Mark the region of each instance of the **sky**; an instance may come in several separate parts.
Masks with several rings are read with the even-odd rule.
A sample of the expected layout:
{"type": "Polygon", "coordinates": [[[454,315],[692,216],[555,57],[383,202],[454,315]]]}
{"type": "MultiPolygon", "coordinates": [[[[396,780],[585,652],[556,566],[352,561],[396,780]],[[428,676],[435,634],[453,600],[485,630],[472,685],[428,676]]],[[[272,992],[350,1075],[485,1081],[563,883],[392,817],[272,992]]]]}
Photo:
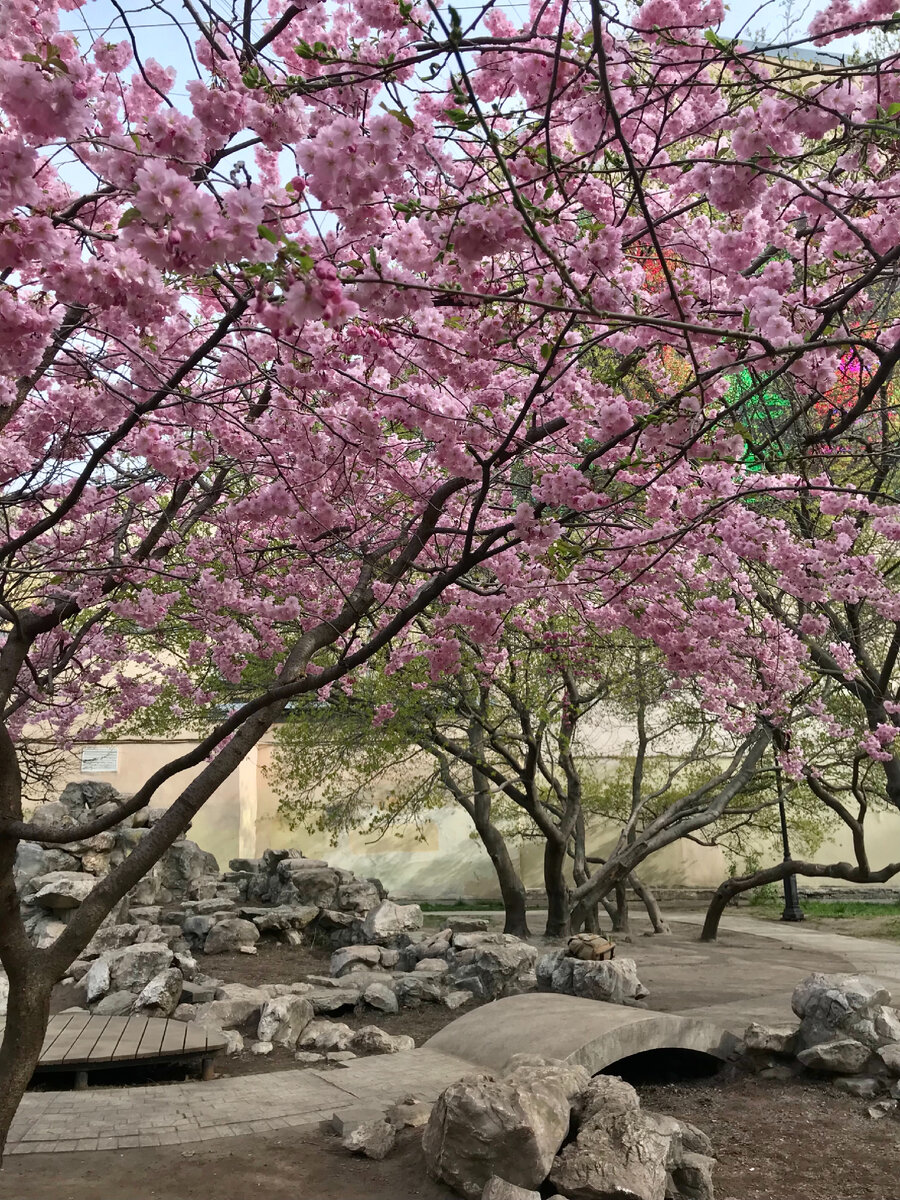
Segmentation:
{"type": "MultiPolygon", "coordinates": [[[[825,0],[730,0],[720,31],[726,37],[740,36],[755,40],[794,41],[803,37],[809,20],[824,4],[825,0]]],[[[138,30],[145,56],[154,57],[164,65],[187,66],[184,46],[173,40],[171,23],[150,0],[119,0],[119,6],[132,15],[131,24],[138,30]]],[[[83,8],[63,15],[67,27],[91,39],[109,31],[116,41],[124,35],[124,27],[113,0],[89,0],[83,8]]],[[[528,11],[527,0],[499,0],[499,7],[509,11],[514,20],[517,14],[524,20],[528,11]]],[[[475,14],[484,6],[476,0],[457,0],[455,6],[460,12],[465,26],[467,13],[475,14]]],[[[853,39],[842,39],[829,46],[829,53],[852,49],[853,39]]],[[[267,4],[261,0],[257,7],[261,15],[255,26],[261,30],[266,22],[267,4]]],[[[158,0],[170,12],[182,17],[177,0],[158,0]]],[[[231,8],[230,0],[215,0],[214,6],[225,12],[231,8]]]]}

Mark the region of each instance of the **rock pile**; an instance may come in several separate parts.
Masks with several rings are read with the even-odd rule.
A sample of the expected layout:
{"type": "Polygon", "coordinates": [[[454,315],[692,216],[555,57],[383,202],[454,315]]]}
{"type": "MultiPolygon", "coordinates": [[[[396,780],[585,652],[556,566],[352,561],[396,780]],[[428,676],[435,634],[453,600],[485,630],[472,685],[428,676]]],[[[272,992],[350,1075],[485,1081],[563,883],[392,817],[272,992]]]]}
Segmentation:
{"type": "Polygon", "coordinates": [[[744,1061],[750,1068],[770,1077],[788,1077],[801,1069],[832,1078],[835,1088],[864,1099],[886,1098],[869,1110],[872,1116],[882,1116],[897,1107],[900,1096],[900,1009],[893,1006],[890,992],[862,975],[832,976],[815,973],[802,981],[792,995],[792,1009],[801,1020],[798,1028],[771,1028],[752,1023],[743,1035],[744,1061]]]}
{"type": "Polygon", "coordinates": [[[715,1163],[708,1137],[690,1124],[642,1110],[635,1090],[619,1078],[601,1075],[591,1079],[583,1066],[517,1054],[498,1077],[488,1074],[465,1077],[448,1087],[436,1101],[424,1132],[423,1147],[428,1174],[470,1200],[540,1200],[538,1189],[576,1200],[713,1200],[712,1171],[715,1163]]]}
{"type": "MultiPolygon", "coordinates": [[[[20,842],[13,867],[16,886],[26,912],[25,925],[31,939],[41,948],[53,943],[98,879],[124,859],[162,815],[163,810],[148,808],[126,819],[114,829],[62,848],[52,844],[20,842]]],[[[214,857],[186,838],[179,838],[129,896],[129,902],[137,906],[164,904],[193,897],[227,895],[229,888],[219,880],[219,867],[214,857]]],[[[89,781],[68,784],[57,801],[41,805],[32,818],[37,825],[81,823],[113,811],[123,798],[110,784],[89,781]]]]}
{"type": "Polygon", "coordinates": [[[632,1006],[637,1005],[650,994],[638,978],[635,960],[626,958],[599,960],[590,959],[586,960],[573,956],[567,948],[544,954],[537,963],[536,970],[537,985],[540,991],[550,991],[590,999],[632,1006]]]}

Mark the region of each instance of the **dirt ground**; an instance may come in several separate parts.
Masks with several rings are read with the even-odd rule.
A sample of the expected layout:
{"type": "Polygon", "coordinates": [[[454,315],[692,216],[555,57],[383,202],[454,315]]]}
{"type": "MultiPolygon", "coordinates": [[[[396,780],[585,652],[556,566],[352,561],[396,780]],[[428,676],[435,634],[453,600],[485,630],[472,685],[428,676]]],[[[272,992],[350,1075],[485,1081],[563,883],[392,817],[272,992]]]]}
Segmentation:
{"type": "MultiPolygon", "coordinates": [[[[451,1193],[425,1177],[418,1132],[408,1130],[394,1152],[380,1164],[354,1158],[343,1151],[337,1138],[323,1129],[273,1133],[265,1137],[224,1139],[191,1146],[85,1154],[10,1156],[0,1176],[1,1200],[228,1200],[244,1200],[257,1195],[269,1200],[451,1200],[451,1193]]],[[[823,1083],[775,1083],[744,1076],[639,1088],[644,1106],[692,1121],[710,1134],[720,1160],[715,1174],[717,1200],[898,1200],[897,1164],[900,1147],[900,1119],[870,1120],[864,1102],[842,1096],[823,1083]]]]}
{"type": "Polygon", "coordinates": [[[875,1121],[866,1115],[867,1103],[835,1092],[830,1085],[813,1081],[777,1083],[740,1075],[731,1078],[693,1081],[686,1083],[639,1087],[643,1106],[690,1121],[709,1133],[719,1159],[714,1179],[717,1200],[897,1200],[900,1193],[896,1166],[900,1149],[900,1119],[891,1116],[875,1121]]]}

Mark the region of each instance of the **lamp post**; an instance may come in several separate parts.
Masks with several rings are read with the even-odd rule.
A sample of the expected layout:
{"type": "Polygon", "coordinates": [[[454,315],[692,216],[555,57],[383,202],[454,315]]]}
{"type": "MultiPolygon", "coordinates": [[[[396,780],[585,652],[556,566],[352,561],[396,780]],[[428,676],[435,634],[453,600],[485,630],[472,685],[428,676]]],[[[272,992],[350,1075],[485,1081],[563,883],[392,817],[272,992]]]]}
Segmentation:
{"type": "MultiPolygon", "coordinates": [[[[784,908],[780,920],[787,922],[799,922],[804,920],[804,914],[800,906],[798,888],[796,875],[792,873],[785,876],[783,880],[784,900],[784,908]]],[[[787,863],[791,860],[785,804],[783,794],[781,773],[780,768],[776,765],[776,777],[783,849],[783,861],[787,863]]]]}

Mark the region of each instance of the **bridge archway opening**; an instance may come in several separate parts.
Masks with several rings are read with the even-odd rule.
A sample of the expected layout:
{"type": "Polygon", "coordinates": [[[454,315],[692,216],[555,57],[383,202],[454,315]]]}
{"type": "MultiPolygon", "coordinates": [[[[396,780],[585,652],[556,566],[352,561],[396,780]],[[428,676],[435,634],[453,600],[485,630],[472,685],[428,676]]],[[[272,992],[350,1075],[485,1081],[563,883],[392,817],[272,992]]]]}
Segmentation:
{"type": "Polygon", "coordinates": [[[662,1047],[631,1054],[606,1066],[599,1074],[619,1076],[632,1085],[650,1085],[679,1083],[699,1079],[709,1078],[717,1074],[725,1064],[721,1059],[706,1052],[678,1047],[662,1047]]]}

